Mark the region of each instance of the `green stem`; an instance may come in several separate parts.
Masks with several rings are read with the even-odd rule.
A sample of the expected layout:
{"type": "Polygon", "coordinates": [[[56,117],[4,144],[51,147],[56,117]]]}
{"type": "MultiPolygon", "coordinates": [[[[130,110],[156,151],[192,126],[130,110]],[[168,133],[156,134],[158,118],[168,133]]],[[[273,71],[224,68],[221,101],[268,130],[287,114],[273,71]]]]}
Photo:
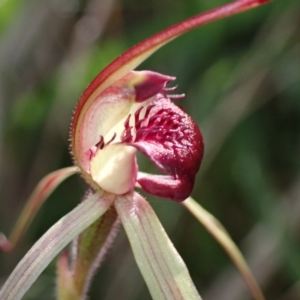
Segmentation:
{"type": "Polygon", "coordinates": [[[72,277],[76,291],[84,299],[86,294],[90,285],[92,278],[102,261],[116,234],[117,228],[117,214],[114,207],[111,207],[105,214],[80,234],[78,238],[75,242],[76,246],[75,260],[71,269],[73,274],[72,277]]]}

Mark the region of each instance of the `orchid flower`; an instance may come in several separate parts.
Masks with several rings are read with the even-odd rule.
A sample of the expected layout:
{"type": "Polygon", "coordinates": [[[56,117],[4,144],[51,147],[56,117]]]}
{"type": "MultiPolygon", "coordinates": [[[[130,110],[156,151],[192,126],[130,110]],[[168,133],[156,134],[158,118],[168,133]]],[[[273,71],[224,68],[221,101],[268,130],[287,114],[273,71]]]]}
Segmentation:
{"type": "Polygon", "coordinates": [[[71,128],[71,145],[75,166],[56,171],[45,177],[39,184],[31,196],[9,240],[0,235],[0,248],[6,252],[13,249],[25,231],[37,210],[53,190],[65,179],[74,173],[80,173],[90,187],[83,202],[47,231],[25,256],[17,266],[0,291],[0,299],[20,299],[46,266],[73,239],[73,250],[69,261],[69,254],[65,251],[58,261],[57,292],[59,299],[84,299],[93,275],[116,232],[115,228],[120,220],[126,231],[139,267],[151,294],[154,299],[201,299],[184,263],[169,239],[151,207],[145,199],[136,192],[134,188],[140,188],[150,194],[183,203],[215,237],[230,255],[245,278],[255,298],[264,299],[258,287],[240,253],[220,224],[189,197],[203,156],[204,146],[202,135],[196,123],[180,108],[172,102],[185,96],[173,94],[176,87],[166,86],[176,78],[151,71],[133,71],[138,65],[162,46],[184,33],[199,26],[246,10],[265,3],[270,0],[238,0],[224,6],[186,20],[155,35],[135,46],[120,56],[100,72],[84,92],[75,110],[71,128]],[[139,170],[136,157],[137,150],[147,156],[162,173],[156,175],[144,173],[139,170]]]}
{"type": "MultiPolygon", "coordinates": [[[[190,117],[171,101],[172,95],[168,95],[167,83],[176,78],[149,71],[129,71],[126,75],[117,80],[103,91],[96,94],[92,102],[83,107],[77,115],[78,109],[76,110],[72,128],[72,142],[74,157],[85,179],[92,185],[95,190],[100,189],[118,195],[122,195],[132,191],[136,184],[140,186],[147,192],[162,197],[178,201],[183,201],[189,196],[192,190],[195,176],[199,168],[203,153],[203,140],[199,129],[195,123],[190,117]],[[139,172],[136,157],[136,150],[139,150],[150,158],[159,169],[169,175],[152,175],[139,172]]],[[[84,94],[82,101],[89,100],[84,94]]]]}

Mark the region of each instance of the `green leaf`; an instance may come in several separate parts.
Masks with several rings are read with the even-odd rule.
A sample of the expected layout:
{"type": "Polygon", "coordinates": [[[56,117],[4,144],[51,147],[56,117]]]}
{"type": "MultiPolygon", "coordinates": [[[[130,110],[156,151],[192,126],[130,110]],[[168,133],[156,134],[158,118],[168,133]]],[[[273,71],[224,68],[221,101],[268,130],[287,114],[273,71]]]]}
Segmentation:
{"type": "Polygon", "coordinates": [[[115,202],[115,207],[127,234],[138,266],[145,280],[153,299],[165,299],[169,300],[176,299],[187,299],[191,300],[196,299],[201,299],[192,281],[186,266],[182,259],[165,232],[154,211],[145,199],[135,192],[122,197],[118,197],[115,202]]]}

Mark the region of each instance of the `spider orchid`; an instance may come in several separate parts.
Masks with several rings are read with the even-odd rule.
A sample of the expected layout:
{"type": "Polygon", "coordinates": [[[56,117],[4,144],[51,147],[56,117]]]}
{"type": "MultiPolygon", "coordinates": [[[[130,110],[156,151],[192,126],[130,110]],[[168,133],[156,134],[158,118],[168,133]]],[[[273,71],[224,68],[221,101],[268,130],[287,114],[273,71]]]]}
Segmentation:
{"type": "Polygon", "coordinates": [[[167,95],[168,90],[165,85],[176,78],[149,71],[130,71],[125,75],[116,81],[103,91],[96,95],[92,102],[85,107],[76,110],[72,128],[72,142],[75,159],[83,175],[95,190],[100,189],[114,194],[121,195],[125,194],[133,189],[137,183],[146,191],[157,196],[168,198],[178,201],[183,201],[190,195],[193,185],[195,176],[199,168],[203,153],[203,140],[199,129],[191,118],[171,101],[172,95],[167,95]],[[149,157],[161,171],[169,175],[151,175],[138,172],[136,157],[136,150],[139,150],[149,157]]]}
{"type": "Polygon", "coordinates": [[[53,172],[42,180],[32,194],[9,240],[2,235],[0,239],[0,248],[5,251],[11,251],[24,233],[36,211],[53,190],[64,180],[71,175],[79,172],[91,187],[83,202],[47,231],[22,259],[8,279],[0,292],[0,299],[20,299],[48,264],[69,242],[73,240],[73,250],[70,256],[65,251],[58,261],[57,295],[59,299],[84,299],[92,277],[112,239],[119,219],[124,227],[130,241],[135,258],[151,294],[154,299],[201,299],[181,258],[170,241],[151,207],[145,199],[133,190],[137,187],[153,195],[183,203],[203,224],[220,243],[229,254],[244,277],[256,299],[264,299],[240,253],[227,234],[214,218],[189,197],[192,191],[196,174],[199,169],[203,154],[204,145],[200,130],[193,120],[172,101],[185,96],[172,94],[176,88],[166,86],[176,78],[151,71],[133,71],[137,66],[162,46],[184,33],[199,26],[249,9],[265,3],[270,0],[238,0],[234,2],[184,21],[161,32],[138,44],[120,56],[100,72],[84,92],[76,108],[71,127],[71,145],[76,167],[70,167],[53,172]],[[136,159],[137,150],[141,152],[151,160],[163,174],[151,175],[140,171],[136,159]]]}

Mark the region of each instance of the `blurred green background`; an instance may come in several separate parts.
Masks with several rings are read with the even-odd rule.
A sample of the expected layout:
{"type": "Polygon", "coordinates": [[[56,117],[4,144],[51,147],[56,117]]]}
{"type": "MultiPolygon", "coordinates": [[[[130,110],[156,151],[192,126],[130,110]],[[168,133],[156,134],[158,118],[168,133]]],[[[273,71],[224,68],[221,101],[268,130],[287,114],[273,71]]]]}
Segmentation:
{"type": "MultiPolygon", "coordinates": [[[[221,221],[241,248],[268,299],[289,300],[300,300],[300,65],[300,0],[276,0],[270,4],[234,17],[211,24],[186,34],[163,48],[144,63],[138,69],[149,69],[177,77],[178,92],[187,94],[180,104],[197,122],[202,130],[206,145],[204,158],[192,196],[221,221]]],[[[152,0],[148,1],[130,0],[0,0],[0,229],[8,235],[26,199],[40,178],[49,172],[71,164],[68,139],[70,122],[75,104],[86,86],[103,67],[129,47],[168,26],[198,13],[228,2],[224,0],[152,0]]],[[[205,300],[228,300],[251,299],[249,292],[227,256],[219,246],[202,227],[180,204],[147,196],[165,228],[188,267],[198,289],[205,300]]],[[[120,229],[119,235],[95,279],[90,292],[90,299],[151,299],[135,263],[124,230],[120,229]]],[[[74,176],[60,186],[43,207],[16,251],[10,254],[0,253],[0,285],[33,243],[57,220],[78,204],[86,188],[81,178],[74,176]]],[[[25,299],[55,299],[55,261],[40,277],[30,290],[25,299]]],[[[141,157],[141,165],[144,170],[155,170],[141,157]]]]}

